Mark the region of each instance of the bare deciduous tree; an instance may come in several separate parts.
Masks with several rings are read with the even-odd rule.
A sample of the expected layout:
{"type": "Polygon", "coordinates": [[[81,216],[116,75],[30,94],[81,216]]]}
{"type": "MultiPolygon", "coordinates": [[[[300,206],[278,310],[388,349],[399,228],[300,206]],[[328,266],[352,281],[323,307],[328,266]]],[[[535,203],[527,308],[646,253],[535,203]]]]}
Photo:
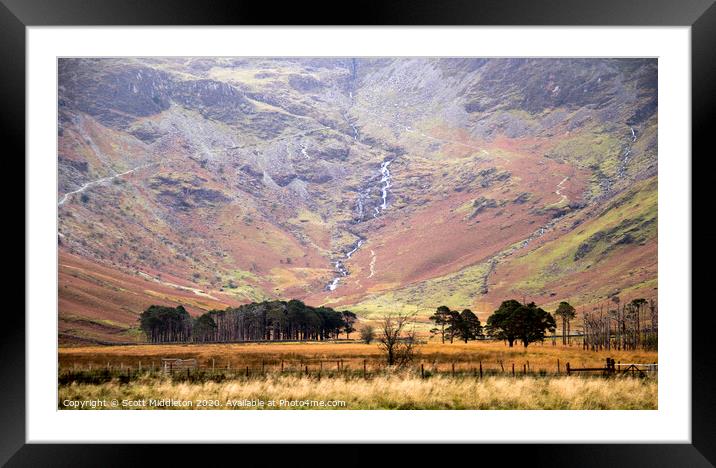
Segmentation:
{"type": "Polygon", "coordinates": [[[418,343],[414,327],[408,328],[415,314],[410,312],[409,314],[403,314],[387,315],[383,317],[379,323],[379,329],[378,338],[379,346],[385,351],[387,364],[391,366],[395,365],[401,367],[411,362],[415,356],[418,343]]]}
{"type": "Polygon", "coordinates": [[[359,331],[361,340],[362,341],[367,344],[370,344],[375,338],[375,330],[372,325],[366,324],[361,327],[359,331]]]}
{"type": "Polygon", "coordinates": [[[608,310],[605,315],[602,304],[591,312],[582,312],[583,335],[583,349],[599,350],[612,348],[624,350],[647,349],[658,349],[658,322],[657,305],[654,300],[648,301],[642,298],[635,299],[619,307],[620,300],[612,298],[612,302],[617,305],[616,309],[608,310]]]}

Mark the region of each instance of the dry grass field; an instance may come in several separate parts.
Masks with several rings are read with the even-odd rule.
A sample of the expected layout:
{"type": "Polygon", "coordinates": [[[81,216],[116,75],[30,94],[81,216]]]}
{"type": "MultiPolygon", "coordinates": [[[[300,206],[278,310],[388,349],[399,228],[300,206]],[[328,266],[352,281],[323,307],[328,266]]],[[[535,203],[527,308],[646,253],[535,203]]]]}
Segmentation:
{"type": "Polygon", "coordinates": [[[271,375],[263,378],[238,379],[221,382],[190,383],[173,381],[168,378],[141,377],[130,384],[122,384],[115,381],[98,385],[74,384],[60,387],[58,407],[64,409],[66,400],[76,401],[99,400],[108,402],[114,399],[120,404],[116,407],[108,406],[99,409],[165,409],[165,406],[153,406],[149,399],[169,399],[182,402],[191,401],[192,406],[175,406],[170,409],[256,409],[245,402],[233,407],[232,401],[262,401],[266,404],[258,409],[538,409],[580,410],[629,409],[657,409],[657,379],[642,379],[627,377],[612,378],[563,376],[546,378],[534,377],[489,376],[482,379],[441,376],[423,379],[415,375],[392,375],[366,379],[358,378],[323,378],[271,375]],[[124,401],[143,402],[143,406],[124,406],[124,401]],[[325,402],[325,406],[310,406],[310,401],[325,402]],[[275,406],[269,406],[268,401],[275,401],[275,406]],[[205,406],[199,406],[207,401],[213,402],[205,406]]]}
{"type": "MultiPolygon", "coordinates": [[[[333,342],[208,344],[101,346],[60,348],[59,355],[60,369],[80,369],[104,367],[137,367],[141,361],[143,368],[158,366],[162,358],[195,358],[202,369],[211,367],[239,369],[247,366],[254,368],[264,365],[268,370],[279,366],[282,360],[286,369],[292,366],[304,368],[307,364],[311,370],[322,364],[327,367],[340,360],[344,368],[362,369],[364,359],[369,370],[383,366],[383,356],[378,344],[366,344],[350,341],[333,342]]],[[[567,361],[573,367],[603,367],[608,356],[622,363],[658,363],[656,352],[638,350],[630,351],[586,351],[576,344],[569,346],[545,344],[532,344],[526,349],[518,345],[510,348],[501,342],[488,342],[474,341],[467,343],[458,342],[441,344],[439,340],[432,340],[419,347],[415,365],[424,364],[426,369],[447,370],[454,364],[458,370],[471,370],[482,363],[484,369],[511,371],[512,363],[519,372],[525,365],[533,372],[545,371],[549,373],[556,372],[558,358],[563,372],[567,361]]]]}

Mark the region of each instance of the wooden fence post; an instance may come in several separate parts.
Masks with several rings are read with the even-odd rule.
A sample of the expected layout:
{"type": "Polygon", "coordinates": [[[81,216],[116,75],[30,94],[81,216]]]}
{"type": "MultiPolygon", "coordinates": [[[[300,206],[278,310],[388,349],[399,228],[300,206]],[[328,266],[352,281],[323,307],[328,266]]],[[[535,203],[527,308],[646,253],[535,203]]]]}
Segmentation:
{"type": "Polygon", "coordinates": [[[570,374],[570,364],[568,361],[566,364],[566,370],[568,377],[570,374]]]}
{"type": "Polygon", "coordinates": [[[249,374],[249,366],[246,366],[245,376],[248,378],[249,374]]]}
{"type": "Polygon", "coordinates": [[[480,377],[482,380],[483,376],[483,370],[482,363],[480,360],[479,367],[480,377]]]}
{"type": "Polygon", "coordinates": [[[515,365],[516,364],[512,363],[512,375],[514,378],[515,374],[515,365]]]}
{"type": "Polygon", "coordinates": [[[366,361],[364,358],[363,363],[363,376],[365,380],[366,377],[366,361]]]}
{"type": "Polygon", "coordinates": [[[453,378],[455,377],[455,364],[453,361],[452,365],[452,369],[451,373],[453,378]]]}
{"type": "Polygon", "coordinates": [[[423,379],[425,378],[424,371],[424,365],[425,364],[421,363],[421,378],[423,379]]]}
{"type": "Polygon", "coordinates": [[[557,373],[560,374],[561,374],[560,364],[560,360],[558,358],[557,361],[557,373]]]}

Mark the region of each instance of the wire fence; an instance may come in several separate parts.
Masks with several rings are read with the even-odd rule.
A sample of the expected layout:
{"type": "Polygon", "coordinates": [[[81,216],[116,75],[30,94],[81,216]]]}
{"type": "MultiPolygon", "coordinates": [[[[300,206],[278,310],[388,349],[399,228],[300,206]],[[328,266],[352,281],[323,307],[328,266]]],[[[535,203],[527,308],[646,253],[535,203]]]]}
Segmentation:
{"type": "Polygon", "coordinates": [[[655,377],[658,372],[658,363],[619,363],[608,357],[604,366],[592,367],[576,367],[556,359],[549,369],[543,363],[536,366],[528,361],[446,361],[416,362],[400,367],[391,366],[368,359],[347,361],[342,359],[330,360],[319,359],[307,360],[266,360],[248,363],[218,362],[214,359],[200,362],[195,359],[163,358],[157,361],[139,362],[129,365],[122,363],[87,363],[82,365],[67,363],[60,368],[59,381],[61,385],[74,382],[87,383],[100,383],[116,379],[123,383],[143,377],[168,377],[174,380],[203,381],[216,381],[284,376],[315,378],[359,378],[368,379],[379,376],[390,375],[398,371],[426,378],[437,376],[457,378],[483,378],[488,376],[535,377],[569,376],[573,375],[655,377]]]}

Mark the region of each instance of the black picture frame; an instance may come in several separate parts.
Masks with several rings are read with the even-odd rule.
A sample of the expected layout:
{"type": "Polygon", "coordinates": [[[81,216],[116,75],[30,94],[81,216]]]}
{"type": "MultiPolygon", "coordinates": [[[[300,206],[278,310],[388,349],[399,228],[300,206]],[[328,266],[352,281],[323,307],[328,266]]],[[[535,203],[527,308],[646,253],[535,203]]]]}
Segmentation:
{"type": "MultiPolygon", "coordinates": [[[[716,7],[713,0],[543,0],[441,1],[357,1],[345,6],[337,2],[283,3],[221,0],[200,2],[181,0],[60,0],[0,0],[0,101],[4,105],[0,115],[3,138],[6,158],[25,153],[25,80],[26,26],[235,25],[415,25],[618,26],[691,26],[692,120],[692,154],[703,153],[691,187],[710,186],[709,171],[705,170],[706,159],[714,159],[708,153],[716,89],[716,7]],[[333,17],[321,17],[320,12],[333,12],[333,17]]],[[[484,464],[493,451],[510,464],[585,466],[714,466],[716,462],[716,391],[711,363],[710,331],[714,325],[713,312],[692,313],[692,444],[620,444],[520,445],[508,448],[497,445],[480,445],[480,463],[484,464]]],[[[192,463],[195,456],[205,460],[208,452],[217,460],[230,446],[184,451],[146,445],[26,444],[25,404],[25,320],[17,311],[6,310],[0,330],[0,462],[12,466],[125,466],[149,461],[149,452],[158,453],[163,465],[192,463]]],[[[315,464],[321,457],[332,463],[350,464],[358,457],[344,455],[356,451],[337,446],[319,457],[306,455],[303,461],[315,464]]],[[[276,450],[249,466],[272,466],[279,463],[276,457],[289,456],[296,461],[296,449],[276,450]]],[[[417,456],[425,461],[431,450],[401,450],[401,463],[417,456]]],[[[692,291],[708,290],[708,277],[692,275],[692,291]]],[[[712,208],[692,191],[693,213],[712,208]]],[[[685,306],[684,313],[698,312],[694,302],[685,306]]],[[[714,253],[699,254],[701,262],[709,262],[714,253]]],[[[716,236],[709,233],[708,238],[712,246],[716,236]]],[[[450,458],[443,452],[443,462],[450,458]]]]}

